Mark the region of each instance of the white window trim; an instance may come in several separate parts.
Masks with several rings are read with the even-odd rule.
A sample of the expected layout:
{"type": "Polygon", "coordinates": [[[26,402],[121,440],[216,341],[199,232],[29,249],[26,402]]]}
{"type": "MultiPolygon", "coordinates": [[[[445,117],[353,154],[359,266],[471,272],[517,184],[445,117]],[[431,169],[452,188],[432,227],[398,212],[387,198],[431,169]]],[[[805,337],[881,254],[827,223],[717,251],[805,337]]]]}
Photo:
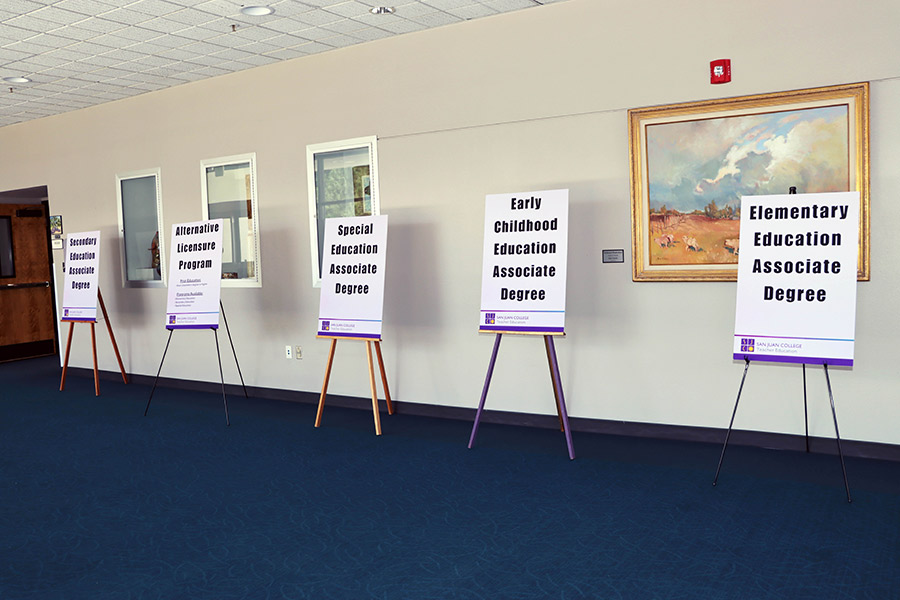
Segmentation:
{"type": "Polygon", "coordinates": [[[161,184],[161,168],[152,168],[127,172],[116,175],[117,209],[118,216],[121,272],[123,287],[130,288],[164,288],[167,284],[167,266],[165,248],[165,236],[161,184]],[[130,179],[144,178],[150,176],[154,177],[156,193],[157,221],[159,236],[160,270],[161,280],[142,280],[133,281],[127,279],[127,261],[125,251],[124,217],[122,205],[121,182],[130,179]]]}
{"type": "Polygon", "coordinates": [[[254,237],[255,264],[254,271],[254,279],[221,279],[222,287],[249,288],[260,288],[262,285],[259,225],[259,214],[257,192],[257,180],[256,153],[245,154],[202,160],[200,164],[201,190],[201,199],[204,219],[209,221],[209,209],[206,170],[211,167],[225,166],[249,162],[251,174],[251,195],[252,225],[254,237]]]}
{"type": "Polygon", "coordinates": [[[311,263],[312,285],[316,288],[321,287],[321,277],[319,273],[318,236],[315,169],[315,154],[367,147],[369,152],[370,174],[370,186],[372,209],[372,215],[380,215],[380,202],[376,136],[362,137],[330,142],[307,145],[307,170],[309,217],[311,252],[311,263]]]}

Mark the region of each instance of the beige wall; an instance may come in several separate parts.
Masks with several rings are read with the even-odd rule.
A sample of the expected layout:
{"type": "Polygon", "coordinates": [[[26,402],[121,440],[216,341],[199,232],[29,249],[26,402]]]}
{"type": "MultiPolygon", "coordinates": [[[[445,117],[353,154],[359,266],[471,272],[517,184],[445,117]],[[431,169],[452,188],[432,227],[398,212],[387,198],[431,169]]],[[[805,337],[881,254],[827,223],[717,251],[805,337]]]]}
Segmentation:
{"type": "MultiPolygon", "coordinates": [[[[305,145],[373,134],[378,135],[382,212],[390,215],[384,347],[393,394],[401,401],[468,407],[477,405],[493,338],[477,334],[484,196],[493,192],[570,188],[570,241],[567,337],[557,343],[571,416],[725,428],[743,368],[730,358],[735,286],[731,283],[632,283],[630,268],[630,208],[626,110],[631,107],[871,80],[871,147],[872,281],[859,285],[855,368],[832,370],[842,437],[900,444],[900,414],[895,345],[900,336],[895,302],[900,280],[895,231],[900,219],[900,62],[900,3],[882,0],[856,5],[840,2],[700,2],[571,0],[556,4],[348,48],[0,129],[0,190],[48,185],[52,213],[63,214],[67,232],[101,229],[104,268],[100,281],[128,370],[153,376],[166,341],[164,289],[122,289],[117,236],[115,173],[161,167],[166,238],[171,224],[201,219],[199,160],[257,152],[263,288],[222,290],[247,385],[313,391],[320,387],[329,343],[314,339],[319,290],[311,288],[305,145]],[[708,61],[731,57],[735,81],[722,87],[708,84],[708,61]],[[600,264],[603,248],[625,248],[626,264],[600,264]],[[302,344],[303,361],[282,358],[285,344],[302,344]]],[[[761,364],[751,367],[736,427],[799,434],[803,427],[801,374],[798,367],[761,364]]],[[[504,338],[488,407],[551,414],[554,408],[542,345],[538,340],[504,338]]],[[[211,333],[179,332],[174,337],[162,375],[211,381],[219,379],[211,333]]],[[[330,389],[335,393],[366,397],[368,386],[363,345],[344,342],[338,352],[330,389]]],[[[824,379],[816,369],[810,378],[810,427],[814,435],[834,435],[824,379]]],[[[86,331],[77,332],[72,364],[91,365],[86,331]]],[[[115,370],[115,358],[101,335],[101,368],[115,370]]],[[[225,360],[228,381],[238,377],[225,360]]]]}

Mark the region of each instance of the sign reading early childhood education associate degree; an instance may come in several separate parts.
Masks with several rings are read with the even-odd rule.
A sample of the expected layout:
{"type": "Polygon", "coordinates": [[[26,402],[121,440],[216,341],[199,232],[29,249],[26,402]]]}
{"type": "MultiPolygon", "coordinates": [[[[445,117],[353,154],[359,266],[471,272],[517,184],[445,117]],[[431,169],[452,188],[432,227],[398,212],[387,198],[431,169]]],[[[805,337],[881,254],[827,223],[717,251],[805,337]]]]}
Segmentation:
{"type": "Polygon", "coordinates": [[[66,268],[63,298],[63,315],[62,320],[95,322],[97,315],[98,280],[99,274],[99,247],[100,231],[69,234],[67,238],[65,264],[66,268]]]}
{"type": "Polygon", "coordinates": [[[733,358],[740,359],[849,366],[853,364],[856,298],[858,241],[860,201],[858,191],[793,195],[747,196],[742,198],[736,311],[733,358]]]}
{"type": "Polygon", "coordinates": [[[222,259],[223,219],[173,225],[172,230],[166,325],[167,329],[200,329],[217,328],[219,320],[222,259]]]}
{"type": "Polygon", "coordinates": [[[363,217],[329,218],[325,221],[324,248],[318,329],[318,335],[380,340],[382,331],[385,262],[388,220],[387,215],[363,217]]]}
{"type": "Polygon", "coordinates": [[[480,331],[546,333],[564,333],[565,317],[568,214],[568,189],[524,193],[487,195],[485,206],[485,226],[480,331]]]}

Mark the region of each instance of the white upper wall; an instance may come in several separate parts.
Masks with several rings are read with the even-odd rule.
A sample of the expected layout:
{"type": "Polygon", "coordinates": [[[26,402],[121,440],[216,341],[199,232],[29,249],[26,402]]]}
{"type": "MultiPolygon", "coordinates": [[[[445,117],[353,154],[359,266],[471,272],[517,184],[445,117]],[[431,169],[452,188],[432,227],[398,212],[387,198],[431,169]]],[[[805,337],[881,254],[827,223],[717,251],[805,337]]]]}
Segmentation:
{"type": "MultiPolygon", "coordinates": [[[[115,174],[160,166],[167,246],[171,224],[201,219],[200,160],[256,151],[263,288],[223,290],[223,299],[247,385],[317,392],[321,385],[329,343],[314,339],[319,291],[311,287],[305,145],[373,134],[378,136],[382,211],[390,215],[384,348],[392,394],[400,401],[467,407],[477,406],[493,338],[477,334],[485,193],[570,188],[570,220],[567,337],[557,343],[570,416],[716,427],[727,427],[743,365],[731,360],[735,284],[731,283],[632,283],[627,108],[871,80],[871,281],[859,284],[856,367],[832,371],[842,437],[900,444],[900,406],[893,349],[900,330],[894,299],[900,283],[895,227],[900,221],[900,114],[900,2],[881,0],[855,5],[831,0],[813,5],[798,0],[754,3],[571,0],[556,4],[384,40],[229,75],[0,129],[0,190],[48,185],[51,213],[63,215],[67,231],[102,230],[101,285],[128,371],[154,375],[166,341],[164,289],[122,289],[120,277],[115,174]],[[731,58],[734,82],[716,87],[708,83],[709,60],[731,58]],[[625,248],[626,264],[600,264],[603,248],[625,248]],[[284,345],[303,344],[303,361],[283,359],[284,345]]],[[[538,339],[506,336],[501,347],[487,408],[551,414],[555,411],[542,343],[538,339]]],[[[751,367],[735,427],[797,434],[803,431],[802,383],[798,367],[762,364],[751,367]]],[[[218,381],[213,336],[201,331],[174,335],[162,376],[218,381]]],[[[364,398],[369,391],[363,344],[339,343],[330,391],[364,398]]],[[[816,369],[809,373],[811,434],[834,435],[824,378],[816,369]]],[[[90,346],[83,336],[74,342],[72,365],[90,366],[90,346]]],[[[100,335],[101,368],[116,370],[115,357],[100,335]]],[[[238,380],[225,357],[226,379],[238,380]]]]}

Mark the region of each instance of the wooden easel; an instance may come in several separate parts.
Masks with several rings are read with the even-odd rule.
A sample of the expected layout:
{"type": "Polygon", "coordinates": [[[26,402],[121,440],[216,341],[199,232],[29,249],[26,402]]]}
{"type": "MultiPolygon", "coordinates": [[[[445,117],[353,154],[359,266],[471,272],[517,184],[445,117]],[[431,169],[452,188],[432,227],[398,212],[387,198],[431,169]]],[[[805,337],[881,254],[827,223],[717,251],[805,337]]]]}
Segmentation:
{"type": "Polygon", "coordinates": [[[319,427],[320,425],[337,342],[340,339],[358,341],[365,341],[367,354],[369,376],[373,407],[373,411],[376,435],[382,435],[372,353],[372,344],[374,343],[389,414],[393,416],[394,412],[387,381],[380,344],[380,339],[373,340],[342,336],[331,336],[317,335],[318,338],[332,340],[316,416],[315,427],[319,427]]]}
{"type": "Polygon", "coordinates": [[[564,335],[564,333],[549,333],[510,331],[497,332],[489,365],[468,446],[471,450],[474,443],[492,376],[501,339],[503,334],[536,335],[543,335],[548,361],[553,389],[561,431],[565,433],[569,458],[574,460],[575,456],[561,380],[553,338],[557,335],[564,335]]]}
{"type": "MultiPolygon", "coordinates": [[[[95,395],[99,397],[99,377],[96,344],[95,321],[87,321],[71,320],[63,318],[60,322],[69,322],[69,327],[64,362],[61,376],[60,391],[64,390],[66,376],[74,327],[74,324],[80,322],[86,322],[90,325],[93,360],[95,395]]],[[[127,384],[128,382],[124,367],[117,345],[102,295],[98,289],[98,300],[108,331],[124,383],[127,384]]]]}

